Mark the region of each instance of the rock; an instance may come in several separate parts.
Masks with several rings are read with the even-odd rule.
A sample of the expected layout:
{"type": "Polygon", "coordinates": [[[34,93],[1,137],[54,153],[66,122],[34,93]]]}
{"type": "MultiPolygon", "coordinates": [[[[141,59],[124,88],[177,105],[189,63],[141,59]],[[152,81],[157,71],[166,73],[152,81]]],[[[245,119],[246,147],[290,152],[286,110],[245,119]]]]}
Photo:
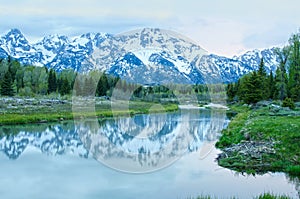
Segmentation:
{"type": "Polygon", "coordinates": [[[250,133],[249,132],[245,132],[243,136],[244,136],[245,140],[249,141],[251,137],[250,138],[250,133]]]}
{"type": "Polygon", "coordinates": [[[269,101],[260,101],[256,103],[256,106],[261,107],[267,107],[273,102],[269,101]]]}
{"type": "Polygon", "coordinates": [[[224,158],[232,157],[236,156],[236,154],[242,155],[243,156],[252,158],[257,159],[261,158],[263,154],[275,154],[275,148],[274,150],[275,142],[269,142],[249,141],[242,141],[241,143],[232,145],[232,146],[222,149],[223,152],[222,153],[218,155],[217,159],[218,161],[224,158]]]}
{"type": "Polygon", "coordinates": [[[295,106],[298,107],[300,107],[300,102],[295,102],[295,106]]]}
{"type": "Polygon", "coordinates": [[[40,120],[39,123],[47,123],[47,120],[40,120]]]}

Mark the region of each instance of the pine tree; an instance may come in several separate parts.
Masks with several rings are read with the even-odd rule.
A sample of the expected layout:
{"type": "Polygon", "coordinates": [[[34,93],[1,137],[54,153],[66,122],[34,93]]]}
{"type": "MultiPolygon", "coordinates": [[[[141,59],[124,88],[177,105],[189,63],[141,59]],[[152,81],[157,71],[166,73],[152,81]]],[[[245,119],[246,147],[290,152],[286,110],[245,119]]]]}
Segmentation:
{"type": "Polygon", "coordinates": [[[48,94],[53,93],[51,92],[56,92],[57,88],[57,85],[56,72],[52,69],[51,68],[49,73],[48,80],[48,94]]]}
{"type": "Polygon", "coordinates": [[[275,82],[272,70],[271,69],[270,74],[268,80],[268,87],[269,93],[268,91],[269,96],[268,97],[269,99],[273,99],[275,94],[276,89],[275,84],[275,82]]]}
{"type": "Polygon", "coordinates": [[[258,71],[258,75],[260,75],[262,77],[266,77],[267,75],[265,68],[264,62],[263,58],[261,58],[258,71]]]}
{"type": "Polygon", "coordinates": [[[97,96],[106,96],[106,94],[109,89],[108,80],[106,74],[103,73],[100,78],[98,82],[96,92],[97,96]]]}
{"type": "Polygon", "coordinates": [[[5,75],[1,85],[1,95],[6,96],[12,96],[14,95],[13,82],[11,74],[9,70],[8,70],[5,75]]]}
{"type": "Polygon", "coordinates": [[[239,93],[239,98],[248,104],[255,103],[263,99],[263,94],[261,88],[261,84],[260,77],[255,71],[249,75],[244,76],[241,81],[238,93],[239,93]]]}
{"type": "Polygon", "coordinates": [[[300,36],[299,34],[300,33],[292,35],[292,36],[289,41],[290,45],[290,49],[289,64],[289,77],[288,82],[289,96],[295,101],[299,101],[300,99],[300,36]]]}
{"type": "Polygon", "coordinates": [[[268,77],[266,71],[264,61],[262,57],[259,65],[259,68],[257,73],[258,77],[261,81],[261,85],[260,89],[262,94],[262,99],[267,100],[269,98],[270,94],[270,90],[268,88],[269,84],[268,86],[268,77]]]}
{"type": "Polygon", "coordinates": [[[69,94],[71,90],[69,82],[67,78],[63,78],[61,81],[61,83],[60,94],[63,95],[69,94]]]}

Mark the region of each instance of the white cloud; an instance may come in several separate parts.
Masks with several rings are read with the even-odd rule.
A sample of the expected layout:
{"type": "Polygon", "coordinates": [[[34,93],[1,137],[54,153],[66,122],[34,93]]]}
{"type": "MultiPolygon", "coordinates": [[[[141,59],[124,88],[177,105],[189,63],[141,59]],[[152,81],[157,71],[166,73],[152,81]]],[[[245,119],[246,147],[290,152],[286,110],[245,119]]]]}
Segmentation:
{"type": "Polygon", "coordinates": [[[262,1],[256,0],[248,1],[226,0],[228,1],[216,0],[205,1],[199,0],[153,0],[149,1],[137,0],[66,0],[62,1],[56,0],[47,1],[41,0],[30,0],[8,1],[0,0],[0,32],[3,32],[10,28],[17,27],[33,38],[42,36],[46,34],[53,33],[69,35],[73,35],[88,32],[103,32],[116,33],[126,31],[133,28],[152,27],[156,27],[175,30],[189,37],[211,52],[223,55],[232,55],[251,48],[261,48],[280,43],[288,39],[289,35],[300,27],[300,15],[298,9],[300,6],[300,0],[266,0],[262,1]]]}

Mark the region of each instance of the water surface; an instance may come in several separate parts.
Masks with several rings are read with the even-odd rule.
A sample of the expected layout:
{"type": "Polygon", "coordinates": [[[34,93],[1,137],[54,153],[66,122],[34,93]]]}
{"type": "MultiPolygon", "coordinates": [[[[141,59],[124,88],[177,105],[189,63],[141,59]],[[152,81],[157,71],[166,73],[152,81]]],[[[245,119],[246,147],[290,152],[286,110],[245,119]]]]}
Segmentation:
{"type": "Polygon", "coordinates": [[[261,176],[244,176],[218,166],[215,161],[218,151],[213,146],[219,135],[220,130],[226,126],[228,121],[223,112],[196,110],[179,113],[144,115],[138,115],[131,118],[121,118],[106,120],[99,122],[91,121],[69,122],[53,124],[25,125],[20,126],[0,127],[2,134],[0,141],[0,190],[1,198],[9,199],[18,198],[44,199],[65,198],[75,199],[80,198],[98,199],[103,198],[159,198],[186,198],[203,194],[207,194],[224,198],[235,196],[242,198],[251,198],[265,192],[271,192],[275,194],[285,194],[298,199],[297,190],[300,183],[291,180],[282,173],[268,174],[261,176]],[[10,134],[4,136],[3,133],[10,134]]]}

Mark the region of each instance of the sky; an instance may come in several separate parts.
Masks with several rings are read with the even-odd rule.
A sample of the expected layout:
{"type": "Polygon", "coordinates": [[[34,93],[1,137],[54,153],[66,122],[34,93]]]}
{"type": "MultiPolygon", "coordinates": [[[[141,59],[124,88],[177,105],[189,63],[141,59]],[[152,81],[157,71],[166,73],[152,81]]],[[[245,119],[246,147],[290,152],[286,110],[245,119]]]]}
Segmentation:
{"type": "Polygon", "coordinates": [[[44,36],[51,34],[67,35],[71,37],[89,32],[104,32],[114,34],[147,27],[160,28],[175,31],[191,39],[210,53],[226,56],[238,55],[248,50],[267,48],[273,46],[284,45],[292,33],[296,33],[300,27],[300,0],[294,0],[194,0],[0,0],[0,34],[3,34],[12,28],[19,28],[27,38],[32,42],[44,36]]]}

